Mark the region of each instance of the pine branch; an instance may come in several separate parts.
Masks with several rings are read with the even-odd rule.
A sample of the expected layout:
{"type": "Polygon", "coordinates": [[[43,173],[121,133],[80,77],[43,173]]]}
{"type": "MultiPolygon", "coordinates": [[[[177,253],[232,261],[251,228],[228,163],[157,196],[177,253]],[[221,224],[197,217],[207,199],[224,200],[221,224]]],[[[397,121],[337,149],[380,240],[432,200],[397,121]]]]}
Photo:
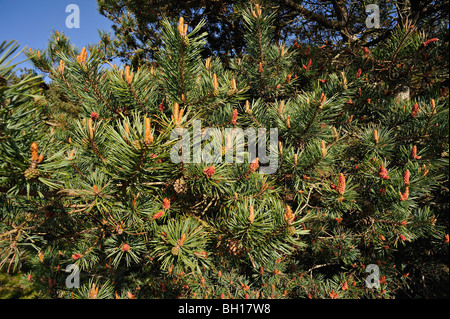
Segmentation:
{"type": "Polygon", "coordinates": [[[116,113],[117,113],[117,110],[113,110],[113,109],[111,106],[100,93],[98,89],[97,84],[93,81],[91,75],[90,76],[89,72],[85,72],[86,75],[88,79],[89,83],[93,89],[95,94],[111,112],[116,113]]]}

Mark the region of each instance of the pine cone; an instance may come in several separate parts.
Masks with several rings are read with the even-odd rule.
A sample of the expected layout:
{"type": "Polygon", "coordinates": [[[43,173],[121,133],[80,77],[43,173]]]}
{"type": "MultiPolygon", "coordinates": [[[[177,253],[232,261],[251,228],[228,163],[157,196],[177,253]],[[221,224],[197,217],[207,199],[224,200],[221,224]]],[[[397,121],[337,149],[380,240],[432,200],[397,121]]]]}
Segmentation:
{"type": "Polygon", "coordinates": [[[255,215],[254,217],[254,208],[251,204],[249,207],[249,215],[248,219],[251,224],[253,223],[255,215]]]}
{"type": "Polygon", "coordinates": [[[417,146],[415,145],[413,145],[411,152],[411,157],[414,159],[421,159],[421,156],[418,156],[417,153],[417,146]]]}
{"type": "Polygon", "coordinates": [[[289,235],[292,235],[290,236],[294,235],[296,230],[294,226],[289,226],[287,229],[289,235]]]}
{"type": "Polygon", "coordinates": [[[174,184],[173,186],[176,193],[180,194],[181,193],[185,193],[187,189],[186,187],[186,183],[183,178],[182,176],[181,178],[177,179],[174,184]]]}
{"type": "Polygon", "coordinates": [[[380,164],[380,168],[378,174],[380,177],[386,180],[390,178],[389,177],[387,169],[385,168],[383,164],[380,164]]]}
{"type": "Polygon", "coordinates": [[[151,143],[152,143],[154,139],[151,132],[151,122],[150,118],[145,118],[145,134],[144,143],[147,148],[151,143]]]}
{"type": "Polygon", "coordinates": [[[229,253],[235,256],[240,257],[242,256],[244,252],[242,248],[241,249],[239,240],[235,239],[229,239],[226,245],[229,253]]]}
{"type": "Polygon", "coordinates": [[[343,193],[344,195],[346,185],[346,181],[344,176],[341,172],[339,176],[339,180],[336,190],[337,188],[338,193],[342,195],[343,193]]]}
{"type": "Polygon", "coordinates": [[[294,220],[295,216],[292,211],[291,207],[288,204],[286,207],[286,210],[284,214],[284,219],[287,223],[289,226],[294,220]]]}
{"type": "Polygon", "coordinates": [[[33,142],[31,145],[31,160],[33,161],[37,161],[38,159],[38,146],[36,142],[33,142]]]}
{"type": "Polygon", "coordinates": [[[39,175],[40,174],[38,170],[35,168],[30,167],[24,171],[24,175],[27,180],[29,180],[37,178],[39,175]]]}
{"type": "Polygon", "coordinates": [[[132,146],[138,151],[142,150],[141,149],[141,142],[138,140],[136,140],[132,142],[132,146]]]}
{"type": "Polygon", "coordinates": [[[408,169],[407,169],[403,175],[403,180],[405,185],[407,186],[409,185],[410,173],[408,169]]]}
{"type": "Polygon", "coordinates": [[[177,256],[179,252],[180,247],[177,245],[173,247],[172,246],[171,253],[175,256],[177,256]]]}

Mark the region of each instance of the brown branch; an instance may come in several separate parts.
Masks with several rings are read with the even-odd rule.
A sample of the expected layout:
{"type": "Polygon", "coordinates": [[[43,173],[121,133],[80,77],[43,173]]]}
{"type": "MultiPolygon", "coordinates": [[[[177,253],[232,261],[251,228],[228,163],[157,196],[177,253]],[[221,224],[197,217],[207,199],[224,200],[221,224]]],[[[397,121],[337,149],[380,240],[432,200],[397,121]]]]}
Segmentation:
{"type": "Polygon", "coordinates": [[[96,84],[92,79],[89,73],[87,71],[86,74],[90,84],[92,87],[96,96],[105,104],[110,111],[115,112],[114,110],[111,106],[104,98],[100,93],[96,84]]]}
{"type": "Polygon", "coordinates": [[[298,11],[303,17],[307,19],[312,20],[318,23],[322,26],[330,29],[334,29],[340,31],[344,29],[347,23],[347,19],[348,15],[346,13],[346,9],[344,4],[340,1],[333,1],[333,7],[336,12],[339,19],[336,21],[329,20],[324,16],[316,13],[307,9],[293,0],[284,0],[284,4],[289,7],[293,9],[298,11]]]}
{"type": "Polygon", "coordinates": [[[147,109],[143,104],[142,102],[137,95],[131,83],[128,83],[128,85],[133,96],[138,103],[141,107],[143,110],[147,111],[147,109]]]}

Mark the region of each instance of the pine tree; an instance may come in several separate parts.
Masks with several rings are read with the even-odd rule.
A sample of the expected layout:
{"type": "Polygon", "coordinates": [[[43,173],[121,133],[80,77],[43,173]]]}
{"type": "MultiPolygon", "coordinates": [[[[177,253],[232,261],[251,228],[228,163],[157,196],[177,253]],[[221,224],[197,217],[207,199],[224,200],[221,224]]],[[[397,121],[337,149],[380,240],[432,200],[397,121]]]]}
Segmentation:
{"type": "MultiPolygon", "coordinates": [[[[216,57],[201,58],[206,35],[200,31],[205,22],[190,27],[183,19],[162,22],[162,47],[155,62],[136,69],[127,64],[121,68],[110,64],[100,45],[78,50],[53,34],[48,50],[27,52],[30,59],[52,79],[52,84],[80,111],[78,116],[63,118],[41,112],[44,107],[51,110],[55,100],[38,94],[33,77],[10,86],[7,81],[13,69],[6,60],[18,46],[0,46],[0,57],[1,95],[0,191],[1,264],[9,267],[26,265],[29,280],[48,297],[81,298],[389,298],[408,288],[408,261],[415,256],[410,251],[422,239],[432,243],[435,250],[449,247],[435,198],[448,171],[448,99],[431,86],[428,91],[406,101],[382,94],[389,82],[374,81],[366,67],[390,51],[381,46],[371,54],[358,50],[356,64],[335,72],[324,70],[317,50],[274,42],[273,27],[275,16],[257,4],[242,11],[246,43],[245,54],[225,65],[216,57]],[[277,154],[277,168],[274,174],[259,174],[265,163],[261,153],[243,156],[243,161],[213,163],[191,161],[186,157],[175,163],[173,149],[187,150],[180,137],[173,138],[173,132],[195,132],[196,121],[224,139],[200,140],[201,148],[219,149],[222,159],[240,143],[236,138],[227,143],[227,129],[276,128],[279,136],[275,142],[266,130],[268,155],[277,154]],[[366,267],[372,263],[380,267],[379,289],[366,288],[366,267]],[[72,263],[80,267],[80,289],[66,287],[67,269],[72,263]]],[[[427,35],[399,27],[392,41],[399,40],[397,58],[410,62],[408,53],[423,49],[427,35]]]]}

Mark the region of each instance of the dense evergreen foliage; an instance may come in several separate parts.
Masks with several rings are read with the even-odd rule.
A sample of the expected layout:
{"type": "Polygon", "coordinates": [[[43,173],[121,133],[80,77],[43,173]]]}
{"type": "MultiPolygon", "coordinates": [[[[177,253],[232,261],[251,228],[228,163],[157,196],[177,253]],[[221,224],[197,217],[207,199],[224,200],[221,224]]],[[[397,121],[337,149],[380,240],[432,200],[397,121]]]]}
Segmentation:
{"type": "Polygon", "coordinates": [[[50,89],[43,89],[38,77],[31,74],[18,80],[14,75],[15,66],[10,58],[19,45],[2,42],[0,57],[0,266],[12,272],[22,268],[28,281],[40,291],[40,297],[59,298],[353,298],[441,297],[449,294],[439,283],[448,281],[448,109],[448,28],[437,28],[431,36],[407,20],[393,28],[387,39],[370,48],[351,42],[341,47],[282,41],[275,35],[277,13],[256,4],[240,8],[244,44],[241,55],[232,57],[203,56],[208,34],[203,32],[206,20],[189,27],[183,19],[161,19],[160,45],[152,60],[116,67],[101,44],[76,50],[62,32],[53,32],[47,49],[25,51],[35,66],[51,78],[50,89]],[[181,139],[172,136],[178,130],[195,134],[195,126],[200,120],[202,130],[213,127],[220,138],[199,141],[202,148],[220,149],[220,164],[172,159],[181,139]],[[239,146],[247,147],[256,141],[233,139],[229,130],[264,129],[268,154],[276,156],[276,170],[270,174],[260,174],[268,164],[264,155],[245,156],[242,163],[223,160],[239,146]],[[66,268],[75,263],[80,269],[80,288],[68,288],[66,268]],[[379,288],[368,288],[366,268],[373,263],[379,267],[379,288]],[[273,128],[279,133],[274,143],[268,129],[273,128]]]}

